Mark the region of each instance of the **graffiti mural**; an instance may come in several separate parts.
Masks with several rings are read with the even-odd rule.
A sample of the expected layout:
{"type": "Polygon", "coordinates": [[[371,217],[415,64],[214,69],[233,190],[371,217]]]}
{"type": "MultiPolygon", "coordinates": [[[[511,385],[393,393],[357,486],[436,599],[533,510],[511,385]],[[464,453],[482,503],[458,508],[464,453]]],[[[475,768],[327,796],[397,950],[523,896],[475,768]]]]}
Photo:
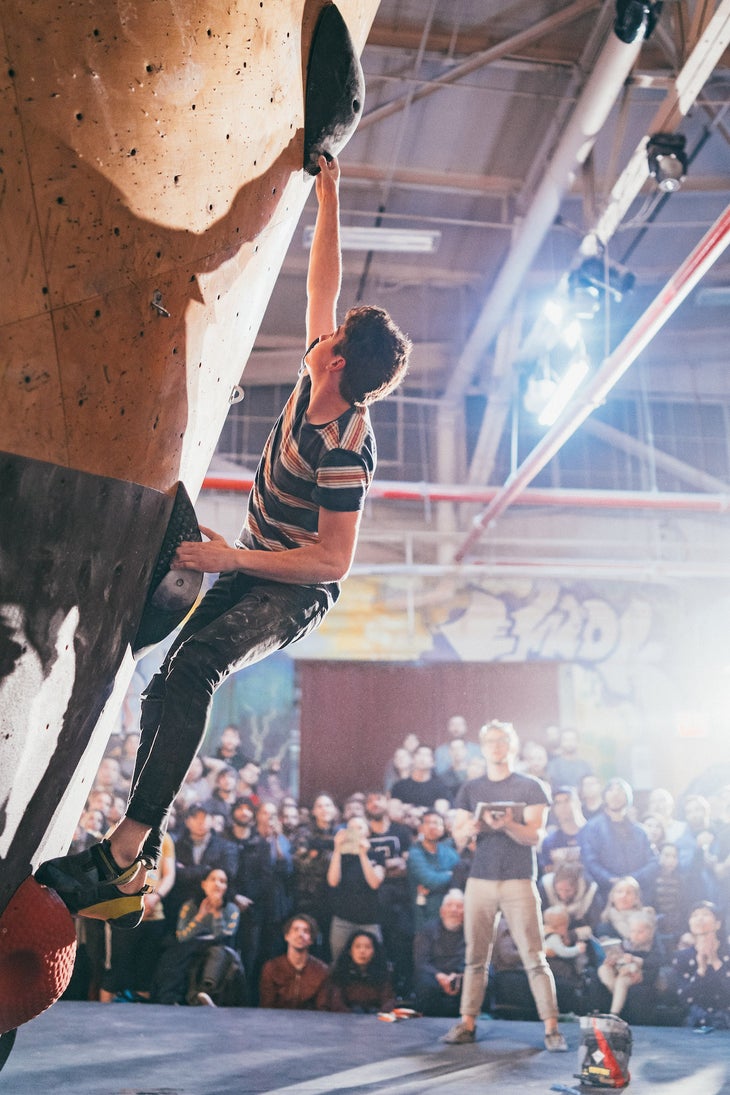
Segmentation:
{"type": "MultiPolygon", "coordinates": [[[[556,661],[570,668],[571,689],[563,698],[563,720],[580,726],[594,760],[601,772],[619,768],[634,775],[638,787],[656,779],[656,742],[674,741],[684,711],[705,711],[709,697],[716,697],[707,718],[710,735],[725,741],[728,704],[721,705],[720,694],[730,693],[730,611],[727,596],[706,584],[595,582],[541,579],[434,580],[390,577],[350,579],[339,607],[315,636],[308,638],[296,655],[303,658],[386,660],[410,661],[421,664],[433,661],[521,662],[556,661]],[[710,644],[698,647],[698,630],[714,638],[710,644]]],[[[671,751],[683,766],[687,755],[681,741],[671,751]]]]}
{"type": "Polygon", "coordinates": [[[215,698],[206,748],[214,748],[223,727],[231,722],[241,730],[245,750],[257,760],[281,762],[283,773],[296,760],[298,719],[296,662],[300,660],[392,661],[422,666],[437,662],[557,662],[566,668],[561,721],[581,728],[585,752],[604,776],[619,770],[631,776],[638,790],[662,781],[681,786],[681,781],[730,751],[727,721],[730,702],[730,593],[700,583],[680,585],[516,579],[453,581],[387,577],[350,577],[339,604],[319,630],[289,650],[223,684],[215,698]],[[695,741],[683,736],[682,725],[695,727],[695,741]]]}

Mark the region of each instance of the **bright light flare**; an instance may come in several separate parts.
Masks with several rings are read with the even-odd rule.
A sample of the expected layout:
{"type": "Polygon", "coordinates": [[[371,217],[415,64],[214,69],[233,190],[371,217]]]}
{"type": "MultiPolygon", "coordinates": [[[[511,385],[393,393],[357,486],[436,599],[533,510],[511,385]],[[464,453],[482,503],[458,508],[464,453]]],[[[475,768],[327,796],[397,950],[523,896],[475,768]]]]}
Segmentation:
{"type": "Polygon", "coordinates": [[[552,426],[562,411],[566,407],[589,371],[589,361],[584,357],[578,357],[573,360],[562,378],[548,403],[538,418],[539,423],[544,426],[552,426]]]}
{"type": "Polygon", "coordinates": [[[560,327],[562,323],[565,314],[563,305],[554,298],[549,298],[546,302],[543,308],[543,314],[546,320],[556,327],[560,327]]]}

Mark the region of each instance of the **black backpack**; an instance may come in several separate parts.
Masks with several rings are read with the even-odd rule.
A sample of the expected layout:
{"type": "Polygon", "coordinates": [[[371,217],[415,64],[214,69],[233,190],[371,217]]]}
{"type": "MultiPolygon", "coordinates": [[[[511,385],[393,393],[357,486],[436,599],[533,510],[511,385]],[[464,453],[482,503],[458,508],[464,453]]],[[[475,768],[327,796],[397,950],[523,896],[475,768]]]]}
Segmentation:
{"type": "Polygon", "coordinates": [[[186,1001],[190,1006],[198,1003],[198,993],[206,993],[217,1006],[240,1007],[246,1005],[246,980],[244,968],[239,954],[233,948],[215,943],[197,956],[190,969],[186,1001]]]}

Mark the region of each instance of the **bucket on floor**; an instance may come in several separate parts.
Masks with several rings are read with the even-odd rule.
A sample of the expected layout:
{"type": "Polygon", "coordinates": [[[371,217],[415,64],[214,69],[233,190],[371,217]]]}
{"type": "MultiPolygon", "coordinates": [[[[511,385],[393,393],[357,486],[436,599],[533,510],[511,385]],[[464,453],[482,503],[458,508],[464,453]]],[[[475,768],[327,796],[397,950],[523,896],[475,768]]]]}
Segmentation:
{"type": "Polygon", "coordinates": [[[619,1017],[611,1014],[597,1014],[579,1017],[582,1038],[578,1053],[578,1065],[579,1071],[576,1075],[584,1086],[612,1089],[624,1088],[629,1084],[630,1076],[628,1065],[632,1047],[632,1036],[630,1026],[619,1017]]]}

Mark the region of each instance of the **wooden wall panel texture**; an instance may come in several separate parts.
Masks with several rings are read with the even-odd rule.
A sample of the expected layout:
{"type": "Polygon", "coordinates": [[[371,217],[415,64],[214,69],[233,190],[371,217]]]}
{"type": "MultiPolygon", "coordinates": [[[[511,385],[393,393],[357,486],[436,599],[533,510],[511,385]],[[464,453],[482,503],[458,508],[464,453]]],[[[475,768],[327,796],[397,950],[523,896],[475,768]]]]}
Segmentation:
{"type": "MultiPolygon", "coordinates": [[[[79,815],[100,752],[101,719],[132,673],[129,652],[179,479],[195,499],[313,179],[303,171],[304,82],[312,32],[325,0],[88,0],[3,0],[0,12],[0,538],[0,734],[0,906],[39,858],[64,851],[72,835],[67,819],[79,815]]],[[[377,7],[377,0],[342,0],[338,5],[360,53],[377,7]]]]}

